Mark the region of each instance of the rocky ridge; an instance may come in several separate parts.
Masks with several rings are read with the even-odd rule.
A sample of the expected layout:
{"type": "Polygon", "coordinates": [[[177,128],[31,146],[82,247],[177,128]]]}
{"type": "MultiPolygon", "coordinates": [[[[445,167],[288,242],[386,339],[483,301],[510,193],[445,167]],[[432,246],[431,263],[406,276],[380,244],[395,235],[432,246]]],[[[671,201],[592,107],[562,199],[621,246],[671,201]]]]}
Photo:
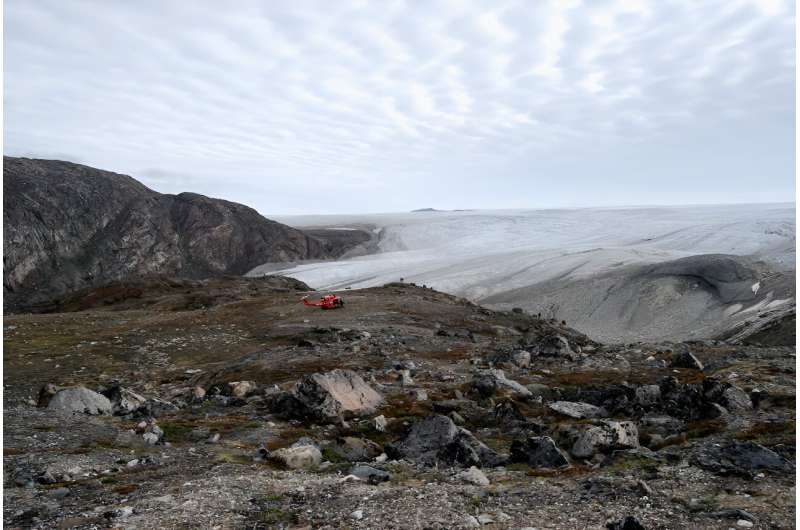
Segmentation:
{"type": "Polygon", "coordinates": [[[69,162],[3,157],[4,285],[5,310],[30,310],[77,289],[148,276],[167,276],[195,279],[244,274],[256,266],[268,262],[285,262],[336,257],[370,237],[362,232],[351,230],[344,234],[329,230],[331,241],[270,220],[244,205],[191,193],[169,195],[157,193],[130,177],[69,162]]]}

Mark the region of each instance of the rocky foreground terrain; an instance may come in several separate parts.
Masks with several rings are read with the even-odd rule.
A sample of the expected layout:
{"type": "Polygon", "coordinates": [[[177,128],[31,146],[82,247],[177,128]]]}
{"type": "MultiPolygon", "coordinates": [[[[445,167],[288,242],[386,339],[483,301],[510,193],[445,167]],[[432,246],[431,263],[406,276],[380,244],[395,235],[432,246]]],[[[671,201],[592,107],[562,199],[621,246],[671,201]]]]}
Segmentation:
{"type": "Polygon", "coordinates": [[[52,299],[80,288],[97,286],[116,280],[149,275],[172,275],[187,278],[207,278],[227,274],[242,274],[265,262],[287,262],[338,257],[353,247],[370,239],[369,235],[357,230],[304,232],[262,217],[258,212],[244,205],[191,193],[172,195],[156,193],[131,177],[64,161],[3,157],[3,219],[4,309],[13,311],[46,309],[52,299]]]}
{"type": "Polygon", "coordinates": [[[64,298],[51,313],[4,316],[4,523],[7,528],[593,528],[600,529],[793,528],[795,508],[795,348],[787,333],[771,347],[716,342],[600,345],[557,321],[539,319],[518,309],[499,313],[421,286],[398,284],[343,292],[345,307],[325,312],[298,303],[307,286],[290,279],[269,278],[200,280],[148,280],[85,290],[64,298]]]}

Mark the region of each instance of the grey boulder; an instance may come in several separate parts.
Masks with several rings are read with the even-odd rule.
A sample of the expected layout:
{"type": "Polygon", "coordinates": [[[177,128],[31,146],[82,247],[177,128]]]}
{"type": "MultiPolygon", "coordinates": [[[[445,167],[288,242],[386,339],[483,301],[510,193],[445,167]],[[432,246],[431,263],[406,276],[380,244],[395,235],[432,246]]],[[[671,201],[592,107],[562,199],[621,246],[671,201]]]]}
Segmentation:
{"type": "Polygon", "coordinates": [[[557,357],[573,353],[568,341],[566,338],[560,335],[553,335],[542,338],[537,345],[536,351],[539,355],[549,357],[557,357]]]}
{"type": "Polygon", "coordinates": [[[570,426],[562,430],[561,435],[566,434],[565,438],[571,442],[570,454],[576,458],[587,459],[598,453],[608,453],[612,451],[639,448],[638,430],[635,424],[629,421],[620,422],[605,420],[592,425],[584,425],[570,426]]]}
{"type": "Polygon", "coordinates": [[[555,469],[569,466],[569,461],[564,453],[550,437],[542,436],[544,437],[530,437],[525,440],[515,440],[512,444],[510,452],[510,461],[514,463],[524,463],[536,468],[555,469]]]}
{"type": "Polygon", "coordinates": [[[390,473],[370,466],[360,465],[361,466],[356,466],[350,469],[349,474],[354,476],[371,484],[377,484],[383,482],[389,481],[391,477],[390,473]]]}
{"type": "Polygon", "coordinates": [[[101,392],[112,404],[112,412],[116,415],[126,415],[132,413],[147,403],[146,398],[132,391],[117,384],[107,388],[101,392]]]}
{"type": "Polygon", "coordinates": [[[720,475],[752,476],[755,472],[763,470],[777,472],[790,473],[794,471],[794,465],[787,459],[775,452],[765,447],[750,441],[732,441],[723,445],[708,443],[700,446],[694,451],[690,460],[692,464],[720,475]]]}
{"type": "Polygon", "coordinates": [[[92,415],[110,414],[112,411],[112,403],[103,395],[83,387],[72,387],[60,390],[55,393],[50,400],[47,406],[48,410],[64,413],[82,413],[92,415]]]}
{"type": "Polygon", "coordinates": [[[671,363],[671,367],[679,368],[694,369],[702,371],[704,367],[703,363],[693,354],[691,352],[685,351],[674,356],[671,363]]]}
{"type": "Polygon", "coordinates": [[[330,421],[374,413],[383,401],[382,396],[365,382],[359,375],[352,371],[338,369],[330,372],[307,375],[297,382],[292,391],[275,396],[272,406],[273,410],[285,416],[330,421]]]}
{"type": "Polygon", "coordinates": [[[529,397],[533,394],[520,383],[506,378],[504,371],[498,369],[482,370],[475,375],[472,384],[476,391],[484,397],[489,397],[499,392],[506,392],[524,397],[529,397]]]}
{"type": "Polygon", "coordinates": [[[605,409],[587,403],[579,402],[556,401],[549,405],[550,409],[560,414],[576,419],[584,419],[599,418],[609,415],[605,409]]]}
{"type": "Polygon", "coordinates": [[[311,441],[306,439],[301,439],[296,442],[290,447],[279,449],[268,454],[269,458],[291,469],[302,469],[313,468],[317,466],[321,463],[322,459],[321,451],[317,445],[311,441]]]}
{"type": "Polygon", "coordinates": [[[415,423],[407,435],[401,440],[386,445],[385,449],[388,456],[396,459],[404,458],[429,466],[439,463],[481,467],[490,467],[501,465],[504,459],[499,455],[477,439],[470,431],[458,427],[449,417],[441,415],[432,415],[415,423]]]}

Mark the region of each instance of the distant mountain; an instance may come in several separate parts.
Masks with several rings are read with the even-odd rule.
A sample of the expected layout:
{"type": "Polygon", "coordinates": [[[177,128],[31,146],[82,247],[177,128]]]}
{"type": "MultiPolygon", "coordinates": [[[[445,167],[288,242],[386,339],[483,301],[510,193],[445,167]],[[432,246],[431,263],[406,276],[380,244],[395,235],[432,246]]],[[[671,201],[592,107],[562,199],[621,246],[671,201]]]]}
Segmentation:
{"type": "Polygon", "coordinates": [[[434,212],[441,211],[434,208],[420,208],[422,209],[418,209],[412,210],[412,213],[419,212],[434,212]]]}
{"type": "Polygon", "coordinates": [[[342,242],[330,243],[301,231],[265,218],[248,206],[191,193],[172,195],[156,193],[131,177],[68,162],[4,157],[3,175],[4,269],[5,308],[12,310],[39,303],[73,290],[128,278],[159,275],[197,279],[225,275],[240,275],[265,262],[282,262],[335,257],[343,253],[342,242]]]}

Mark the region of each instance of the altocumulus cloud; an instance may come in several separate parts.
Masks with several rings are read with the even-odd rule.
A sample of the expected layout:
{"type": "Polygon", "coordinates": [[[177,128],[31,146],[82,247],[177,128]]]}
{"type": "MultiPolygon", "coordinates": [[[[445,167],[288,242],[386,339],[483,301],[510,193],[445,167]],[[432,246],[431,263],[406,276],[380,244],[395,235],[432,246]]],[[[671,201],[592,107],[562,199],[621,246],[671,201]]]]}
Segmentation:
{"type": "Polygon", "coordinates": [[[794,200],[794,3],[786,1],[686,1],[578,0],[557,2],[450,0],[423,1],[237,2],[225,8],[218,2],[127,2],[6,0],[4,11],[5,48],[5,153],[47,157],[54,153],[95,166],[131,174],[162,192],[194,191],[245,202],[266,214],[393,210],[429,206],[450,208],[771,201],[794,200]]]}

